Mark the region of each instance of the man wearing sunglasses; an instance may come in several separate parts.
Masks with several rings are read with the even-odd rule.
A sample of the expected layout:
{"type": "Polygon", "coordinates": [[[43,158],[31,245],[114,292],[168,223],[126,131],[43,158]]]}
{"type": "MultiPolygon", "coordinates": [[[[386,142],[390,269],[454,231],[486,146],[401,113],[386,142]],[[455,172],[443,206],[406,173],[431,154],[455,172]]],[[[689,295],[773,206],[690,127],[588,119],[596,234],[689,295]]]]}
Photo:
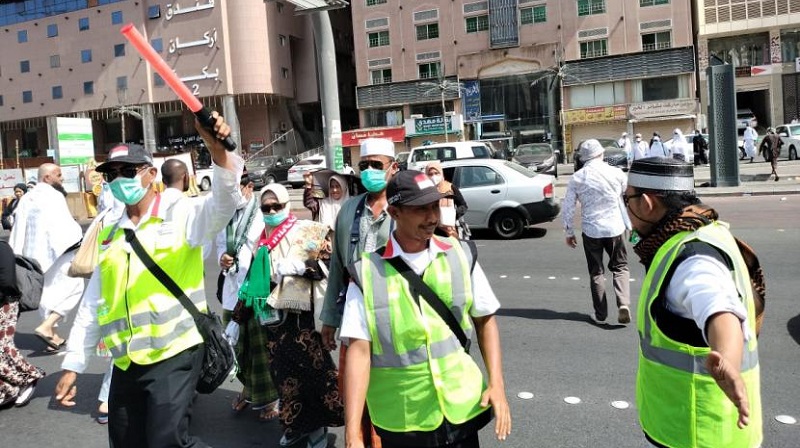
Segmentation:
{"type": "MultiPolygon", "coordinates": [[[[328,283],[321,318],[323,325],[322,332],[323,342],[330,351],[336,348],[335,336],[336,330],[340,327],[346,291],[349,281],[346,267],[359,259],[361,253],[374,251],[387,243],[392,225],[392,220],[387,211],[386,187],[388,182],[399,170],[395,158],[394,143],[387,139],[369,138],[361,141],[359,169],[362,184],[368,192],[348,199],[342,206],[336,220],[328,283]]],[[[344,371],[345,346],[340,353],[340,377],[344,371]]],[[[376,436],[372,447],[380,446],[376,436]]]]}
{"type": "Polygon", "coordinates": [[[178,300],[150,271],[128,242],[135,236],[148,254],[185,293],[201,313],[207,311],[202,254],[203,242],[212,240],[231,218],[240,199],[238,184],[244,162],[239,156],[226,151],[220,141],[230,134],[230,128],[215,111],[214,135],[195,122],[195,126],[210,150],[215,166],[212,194],[192,202],[182,195],[161,195],[152,188],[157,172],[150,153],[140,145],[124,144],[111,149],[106,162],[96,168],[109,184],[114,197],[125,204],[125,210],[118,220],[106,224],[99,236],[99,263],[89,282],[71,333],[67,354],[62,365],[64,371],[56,387],[56,400],[68,408],[75,405],[77,375],[85,369],[87,360],[101,338],[112,355],[114,366],[109,405],[109,444],[116,447],[157,446],[206,447],[204,443],[188,434],[193,397],[200,373],[204,351],[202,338],[191,316],[178,300]]]}
{"type": "Polygon", "coordinates": [[[673,448],[720,447],[754,448],[762,443],[762,424],[757,337],[765,290],[763,273],[752,248],[732,236],[727,223],[722,222],[714,209],[702,203],[694,194],[693,165],[673,159],[654,157],[634,161],[630,169],[625,201],[633,228],[640,238],[633,248],[646,268],[646,275],[642,283],[637,320],[640,346],[637,380],[637,405],[641,426],[647,439],[655,446],[673,448]]]}

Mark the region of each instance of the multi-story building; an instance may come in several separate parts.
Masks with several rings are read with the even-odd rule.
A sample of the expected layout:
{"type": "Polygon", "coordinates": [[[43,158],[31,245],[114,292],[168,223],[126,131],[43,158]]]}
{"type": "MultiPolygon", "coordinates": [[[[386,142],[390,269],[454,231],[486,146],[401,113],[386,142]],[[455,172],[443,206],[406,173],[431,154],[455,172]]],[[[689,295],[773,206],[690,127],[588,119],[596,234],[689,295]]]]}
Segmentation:
{"type": "MultiPolygon", "coordinates": [[[[120,27],[132,22],[205,105],[219,111],[232,122],[238,122],[237,136],[245,152],[259,149],[292,128],[297,136],[274,146],[275,153],[300,151],[323,143],[314,45],[309,16],[295,14],[292,4],[259,0],[204,0],[181,3],[155,0],[31,0],[0,3],[0,146],[5,157],[13,158],[18,145],[22,156],[44,156],[54,138],[47,119],[56,116],[91,117],[96,155],[101,155],[113,144],[122,140],[124,122],[125,141],[142,142],[153,151],[198,144],[192,117],[163,80],[120,34],[120,27]],[[121,121],[120,107],[137,106],[143,121],[129,117],[121,121]]],[[[352,65],[352,38],[349,11],[331,12],[337,43],[342,108],[355,116],[352,65]]],[[[355,120],[344,115],[344,126],[355,120]]]]}
{"type": "Polygon", "coordinates": [[[705,0],[696,2],[696,12],[698,20],[698,63],[700,71],[702,105],[708,105],[708,93],[705,70],[710,63],[728,62],[734,66],[737,106],[739,110],[749,109],[755,116],[760,131],[767,127],[789,122],[800,117],[800,14],[800,0],[705,0]]]}
{"type": "Polygon", "coordinates": [[[443,121],[450,123],[457,138],[479,138],[513,135],[515,143],[552,137],[556,147],[562,147],[562,132],[568,153],[582,138],[618,137],[622,131],[669,132],[677,126],[685,130],[693,129],[697,111],[690,0],[476,0],[406,2],[398,0],[359,0],[352,3],[357,79],[357,99],[362,129],[345,143],[356,144],[359,136],[388,134],[397,140],[398,148],[414,146],[424,140],[443,141],[443,121]],[[442,101],[449,116],[442,120],[442,101]],[[564,82],[553,82],[552,75],[564,82]]]}

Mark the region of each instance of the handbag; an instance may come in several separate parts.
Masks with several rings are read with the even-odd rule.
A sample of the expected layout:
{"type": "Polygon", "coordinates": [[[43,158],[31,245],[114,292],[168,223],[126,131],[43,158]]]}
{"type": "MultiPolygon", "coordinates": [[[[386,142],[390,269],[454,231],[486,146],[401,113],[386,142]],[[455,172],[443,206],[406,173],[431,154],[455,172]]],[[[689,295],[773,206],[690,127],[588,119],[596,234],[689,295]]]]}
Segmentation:
{"type": "Polygon", "coordinates": [[[147,268],[179,301],[184,308],[191,314],[196,326],[204,341],[204,355],[201,374],[196,387],[197,392],[204,394],[210,394],[224,382],[236,365],[234,350],[224,333],[219,317],[209,310],[208,314],[201,313],[172,278],[157,265],[141,244],[133,230],[124,228],[126,240],[131,246],[136,254],[143,262],[147,268]]]}
{"type": "Polygon", "coordinates": [[[34,311],[38,309],[40,304],[43,289],[44,279],[44,273],[36,260],[19,254],[15,254],[15,270],[17,282],[17,286],[20,294],[19,301],[19,308],[20,312],[34,311]]]}
{"type": "Polygon", "coordinates": [[[104,220],[110,209],[107,209],[100,214],[82,240],[78,249],[70,265],[67,275],[76,278],[90,278],[98,263],[98,244],[97,240],[100,232],[103,227],[104,220]]]}

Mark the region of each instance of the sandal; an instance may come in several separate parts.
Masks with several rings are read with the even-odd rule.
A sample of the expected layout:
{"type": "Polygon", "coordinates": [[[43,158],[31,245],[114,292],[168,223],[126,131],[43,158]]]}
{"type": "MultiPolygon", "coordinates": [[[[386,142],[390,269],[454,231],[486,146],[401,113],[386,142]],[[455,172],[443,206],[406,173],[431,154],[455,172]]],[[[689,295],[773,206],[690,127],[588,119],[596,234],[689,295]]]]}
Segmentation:
{"type": "Polygon", "coordinates": [[[231,405],[233,413],[237,414],[241,412],[247,408],[251,404],[245,397],[242,393],[238,393],[231,405]]]}
{"type": "Polygon", "coordinates": [[[276,400],[264,406],[259,408],[259,414],[258,419],[263,422],[271,421],[277,418],[280,414],[279,404],[279,400],[276,400]]]}

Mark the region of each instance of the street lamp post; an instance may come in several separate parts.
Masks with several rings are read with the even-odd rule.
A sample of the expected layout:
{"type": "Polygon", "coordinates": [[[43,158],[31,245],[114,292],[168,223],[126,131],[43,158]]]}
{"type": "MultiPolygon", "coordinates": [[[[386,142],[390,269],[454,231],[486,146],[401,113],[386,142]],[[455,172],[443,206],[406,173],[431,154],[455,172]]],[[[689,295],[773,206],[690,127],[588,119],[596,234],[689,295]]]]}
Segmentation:
{"type": "Polygon", "coordinates": [[[460,97],[460,93],[463,88],[462,84],[459,82],[455,82],[445,79],[440,75],[439,79],[435,82],[423,82],[419,84],[430,88],[422,94],[429,97],[439,91],[441,100],[443,125],[443,130],[445,138],[445,142],[449,142],[447,126],[447,114],[445,96],[446,92],[456,92],[460,97]]]}
{"type": "Polygon", "coordinates": [[[121,143],[126,143],[126,125],[125,116],[129,115],[142,121],[141,107],[137,106],[126,106],[127,93],[127,89],[123,88],[118,88],[117,94],[120,105],[113,111],[120,116],[121,124],[121,143]]]}

